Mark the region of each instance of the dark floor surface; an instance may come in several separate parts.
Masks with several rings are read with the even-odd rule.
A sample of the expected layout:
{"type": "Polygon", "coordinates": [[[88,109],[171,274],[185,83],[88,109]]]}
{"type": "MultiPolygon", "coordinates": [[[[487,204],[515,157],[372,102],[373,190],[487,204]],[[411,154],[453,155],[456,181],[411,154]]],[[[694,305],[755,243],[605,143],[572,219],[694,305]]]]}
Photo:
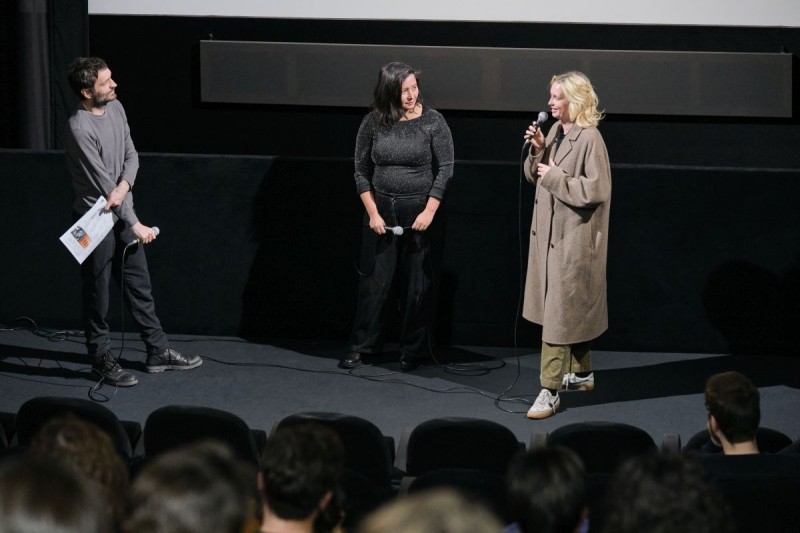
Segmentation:
{"type": "MultiPolygon", "coordinates": [[[[558,415],[539,421],[526,419],[527,403],[497,399],[514,397],[529,403],[539,391],[538,380],[539,354],[528,348],[434,347],[437,363],[431,359],[411,373],[397,373],[396,352],[374,358],[372,365],[349,372],[337,368],[336,363],[346,350],[344,343],[284,342],[254,342],[236,338],[217,338],[170,335],[174,348],[205,357],[203,365],[193,371],[145,374],[142,343],[126,338],[121,363],[137,375],[140,384],[130,388],[101,387],[98,396],[111,397],[104,404],[121,419],[143,422],[151,411],[166,404],[209,406],[233,412],[255,429],[271,430],[273,424],[289,414],[306,411],[328,411],[356,415],[372,421],[386,434],[398,439],[403,429],[435,417],[453,416],[483,418],[505,425],[527,444],[534,433],[550,431],[565,424],[583,421],[618,421],[644,428],[659,445],[666,434],[679,435],[684,443],[705,425],[706,415],[702,393],[705,381],[712,373],[737,369],[750,377],[761,390],[762,426],[778,429],[795,440],[800,434],[800,362],[797,358],[660,353],[593,352],[596,391],[563,393],[558,415]]],[[[46,337],[21,329],[0,332],[0,412],[16,412],[22,403],[36,396],[62,396],[87,398],[96,381],[89,368],[81,337],[46,337]]],[[[117,347],[121,336],[115,334],[117,347]]]]}

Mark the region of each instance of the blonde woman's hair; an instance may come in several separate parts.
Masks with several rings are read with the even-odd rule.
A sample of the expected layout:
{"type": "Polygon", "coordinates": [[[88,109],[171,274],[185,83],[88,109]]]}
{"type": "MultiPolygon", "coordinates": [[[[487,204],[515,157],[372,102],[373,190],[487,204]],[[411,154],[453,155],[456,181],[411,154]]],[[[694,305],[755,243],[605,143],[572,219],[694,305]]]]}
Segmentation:
{"type": "Polygon", "coordinates": [[[578,71],[572,71],[553,76],[550,82],[550,86],[556,83],[560,85],[569,103],[569,111],[570,117],[574,123],[583,128],[597,125],[604,117],[603,111],[598,110],[598,98],[590,81],[586,75],[578,71]]]}

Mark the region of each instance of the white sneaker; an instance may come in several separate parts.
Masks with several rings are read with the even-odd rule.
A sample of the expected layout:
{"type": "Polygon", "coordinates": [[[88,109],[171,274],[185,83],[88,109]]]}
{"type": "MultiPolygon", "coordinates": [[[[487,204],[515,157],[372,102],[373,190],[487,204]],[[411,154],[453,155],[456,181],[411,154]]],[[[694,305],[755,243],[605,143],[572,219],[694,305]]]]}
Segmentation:
{"type": "Polygon", "coordinates": [[[560,404],[560,399],[557,391],[555,395],[550,393],[547,389],[542,389],[537,398],[527,413],[527,417],[533,419],[542,419],[554,415],[560,404]]]}
{"type": "Polygon", "coordinates": [[[573,373],[568,373],[564,375],[560,389],[563,390],[591,391],[595,389],[595,381],[593,371],[587,377],[580,377],[573,373]]]}

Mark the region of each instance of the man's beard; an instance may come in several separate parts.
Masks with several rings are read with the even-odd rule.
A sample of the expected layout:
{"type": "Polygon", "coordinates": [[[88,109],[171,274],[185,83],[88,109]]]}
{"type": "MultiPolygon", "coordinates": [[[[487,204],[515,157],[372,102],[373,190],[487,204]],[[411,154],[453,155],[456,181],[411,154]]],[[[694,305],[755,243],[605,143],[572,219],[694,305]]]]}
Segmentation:
{"type": "Polygon", "coordinates": [[[111,93],[100,95],[96,93],[93,93],[92,98],[92,107],[102,107],[106,105],[111,101],[116,100],[116,92],[112,91],[111,93]]]}

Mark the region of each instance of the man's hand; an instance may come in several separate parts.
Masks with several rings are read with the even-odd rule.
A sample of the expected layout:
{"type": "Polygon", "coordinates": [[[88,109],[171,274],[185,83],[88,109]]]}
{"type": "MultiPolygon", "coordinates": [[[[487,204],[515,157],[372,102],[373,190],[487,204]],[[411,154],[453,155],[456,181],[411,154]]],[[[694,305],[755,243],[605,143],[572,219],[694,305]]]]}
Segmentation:
{"type": "Polygon", "coordinates": [[[110,193],[107,198],[107,202],[104,208],[107,211],[114,207],[121,205],[123,202],[126,194],[130,191],[130,187],[129,182],[122,180],[110,193]]]}
{"type": "Polygon", "coordinates": [[[156,234],[154,229],[150,227],[144,225],[140,222],[138,222],[131,227],[132,230],[136,236],[140,243],[147,244],[151,242],[156,239],[156,234]]]}

